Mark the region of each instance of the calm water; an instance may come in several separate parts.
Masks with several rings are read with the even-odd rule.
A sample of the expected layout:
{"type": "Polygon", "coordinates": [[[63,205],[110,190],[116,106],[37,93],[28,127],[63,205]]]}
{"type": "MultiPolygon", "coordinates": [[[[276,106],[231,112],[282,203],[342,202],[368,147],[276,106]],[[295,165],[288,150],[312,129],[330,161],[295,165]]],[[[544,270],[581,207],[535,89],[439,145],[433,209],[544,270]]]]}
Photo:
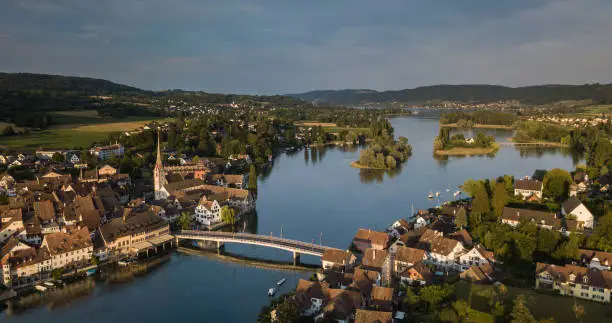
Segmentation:
{"type": "MultiPolygon", "coordinates": [[[[371,173],[352,168],[348,164],[358,158],[358,148],[348,149],[332,148],[303,151],[278,157],[272,171],[260,179],[257,222],[250,225],[251,230],[264,234],[280,235],[281,227],[285,237],[314,242],[340,248],[346,248],[358,228],[382,229],[398,218],[409,216],[413,205],[415,209],[434,206],[438,201],[428,201],[426,197],[429,191],[440,191],[442,200],[452,198],[452,192],[468,178],[490,178],[505,174],[517,176],[531,175],[535,169],[560,167],[566,169],[572,169],[579,160],[558,149],[530,150],[501,149],[495,157],[450,158],[446,160],[435,160],[432,155],[432,141],[438,130],[437,118],[422,116],[392,119],[396,134],[408,137],[413,147],[413,155],[399,171],[389,174],[371,173]]],[[[288,291],[299,277],[308,277],[309,273],[274,270],[223,261],[212,257],[196,255],[175,254],[169,261],[125,283],[112,284],[101,281],[87,283],[83,289],[59,301],[47,302],[10,314],[0,314],[0,320],[13,323],[28,322],[66,323],[71,322],[105,323],[130,319],[135,322],[166,323],[171,320],[181,322],[254,322],[261,306],[269,302],[265,292],[284,276],[288,280],[281,292],[288,291]]],[[[278,261],[291,261],[291,255],[286,252],[251,246],[228,245],[225,249],[229,252],[278,261]]],[[[501,141],[512,136],[508,131],[489,132],[501,141]]],[[[302,262],[318,263],[317,258],[302,256],[302,262]]]]}

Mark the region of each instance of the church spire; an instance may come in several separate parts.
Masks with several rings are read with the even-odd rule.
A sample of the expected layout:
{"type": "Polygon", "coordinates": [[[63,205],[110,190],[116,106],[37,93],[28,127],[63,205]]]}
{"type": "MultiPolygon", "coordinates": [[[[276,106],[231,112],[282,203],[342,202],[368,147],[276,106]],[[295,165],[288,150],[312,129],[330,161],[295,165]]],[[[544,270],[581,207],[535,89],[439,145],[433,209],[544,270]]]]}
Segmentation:
{"type": "Polygon", "coordinates": [[[156,163],[155,167],[161,169],[162,166],[160,142],[161,132],[159,127],[158,129],[158,133],[157,152],[157,156],[156,163]]]}

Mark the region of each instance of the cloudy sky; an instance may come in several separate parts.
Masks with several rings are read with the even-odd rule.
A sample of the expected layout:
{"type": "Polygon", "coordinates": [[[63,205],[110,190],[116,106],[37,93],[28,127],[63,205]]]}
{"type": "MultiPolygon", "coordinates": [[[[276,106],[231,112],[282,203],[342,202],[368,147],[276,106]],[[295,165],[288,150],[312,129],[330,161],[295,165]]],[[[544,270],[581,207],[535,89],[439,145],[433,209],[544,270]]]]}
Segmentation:
{"type": "Polygon", "coordinates": [[[102,78],[147,89],[177,88],[218,92],[266,94],[300,92],[317,89],[367,88],[381,90],[410,88],[423,85],[481,83],[515,86],[549,83],[575,84],[612,81],[612,1],[608,0],[362,0],[272,0],[266,1],[242,0],[1,0],[0,5],[0,71],[63,74],[102,78]]]}

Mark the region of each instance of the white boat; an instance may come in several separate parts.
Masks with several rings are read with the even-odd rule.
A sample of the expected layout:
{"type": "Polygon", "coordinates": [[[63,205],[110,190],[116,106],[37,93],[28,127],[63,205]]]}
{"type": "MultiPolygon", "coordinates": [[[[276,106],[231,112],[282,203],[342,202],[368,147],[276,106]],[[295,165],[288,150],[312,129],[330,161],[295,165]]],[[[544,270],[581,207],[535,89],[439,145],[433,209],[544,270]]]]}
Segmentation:
{"type": "Polygon", "coordinates": [[[429,199],[433,199],[433,197],[434,197],[432,192],[429,192],[428,197],[429,199]]]}
{"type": "Polygon", "coordinates": [[[450,190],[448,187],[446,190],[447,193],[451,191],[450,190]]]}
{"type": "Polygon", "coordinates": [[[268,296],[274,296],[276,292],[276,288],[270,288],[268,291],[268,296]]]}
{"type": "Polygon", "coordinates": [[[50,288],[55,286],[55,284],[49,281],[45,282],[42,284],[46,287],[50,288]]]}
{"type": "Polygon", "coordinates": [[[440,192],[438,190],[435,195],[437,196],[435,197],[439,197],[440,196],[440,192]]]}
{"type": "Polygon", "coordinates": [[[286,280],[287,279],[283,278],[277,282],[277,286],[280,286],[286,282],[286,280]]]}
{"type": "Polygon", "coordinates": [[[457,191],[453,194],[455,198],[459,196],[461,193],[461,191],[457,191]]]}
{"type": "Polygon", "coordinates": [[[36,285],[35,288],[37,290],[43,292],[47,291],[47,287],[40,285],[36,285]]]}

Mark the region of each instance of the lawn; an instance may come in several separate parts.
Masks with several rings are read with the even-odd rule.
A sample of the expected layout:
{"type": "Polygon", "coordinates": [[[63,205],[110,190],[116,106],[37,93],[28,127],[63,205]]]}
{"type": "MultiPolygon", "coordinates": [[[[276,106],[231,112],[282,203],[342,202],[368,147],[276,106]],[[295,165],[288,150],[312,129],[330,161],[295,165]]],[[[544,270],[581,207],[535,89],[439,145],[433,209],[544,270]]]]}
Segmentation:
{"type": "Polygon", "coordinates": [[[134,118],[124,118],[132,121],[102,123],[83,125],[65,125],[54,127],[48,129],[27,134],[3,138],[0,141],[0,147],[27,148],[73,148],[77,147],[84,148],[90,147],[95,143],[106,143],[110,134],[137,129],[139,127],[152,121],[164,121],[167,119],[154,119],[150,118],[138,118],[138,121],[134,121],[134,118]]]}
{"type": "MultiPolygon", "coordinates": [[[[559,323],[572,322],[578,322],[575,318],[574,314],[572,310],[574,303],[574,298],[537,292],[531,289],[508,287],[508,293],[502,298],[506,307],[506,313],[510,313],[512,309],[513,301],[517,295],[521,294],[525,296],[530,310],[536,319],[553,318],[559,323]]],[[[488,301],[494,287],[487,285],[471,285],[465,282],[460,282],[457,288],[457,298],[467,300],[470,286],[472,287],[472,296],[471,305],[472,309],[481,313],[479,315],[490,313],[488,301]]],[[[585,315],[581,318],[581,322],[609,322],[612,315],[612,307],[608,305],[576,299],[576,302],[585,307],[585,315]]],[[[488,319],[482,321],[478,320],[477,322],[488,322],[488,319]]]]}

